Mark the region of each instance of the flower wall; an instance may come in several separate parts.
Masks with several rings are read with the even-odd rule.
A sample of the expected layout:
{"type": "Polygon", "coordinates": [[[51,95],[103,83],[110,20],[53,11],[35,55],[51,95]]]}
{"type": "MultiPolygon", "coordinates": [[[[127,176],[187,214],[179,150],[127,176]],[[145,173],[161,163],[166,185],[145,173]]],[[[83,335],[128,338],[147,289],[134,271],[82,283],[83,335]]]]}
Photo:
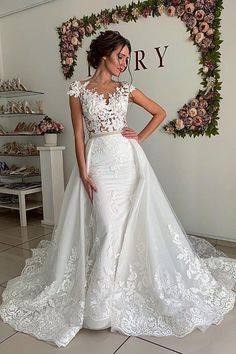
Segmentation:
{"type": "Polygon", "coordinates": [[[223,8],[222,4],[222,0],[149,0],[130,4],[103,10],[97,15],[93,14],[80,18],[74,17],[64,22],[57,29],[60,41],[59,45],[60,49],[61,62],[63,75],[67,79],[72,77],[77,60],[76,52],[82,44],[83,39],[97,33],[98,30],[106,29],[108,25],[118,23],[121,21],[127,22],[136,21],[141,18],[156,17],[166,14],[171,17],[176,16],[186,24],[186,29],[189,33],[189,38],[198,49],[201,55],[199,75],[202,77],[202,86],[195,97],[191,99],[180,108],[177,113],[177,117],[175,117],[163,127],[164,131],[176,137],[177,136],[183,137],[187,135],[195,137],[203,135],[210,136],[219,134],[218,129],[219,110],[221,97],[220,94],[221,85],[219,72],[220,54],[220,46],[221,42],[220,35],[220,16],[223,8]]]}

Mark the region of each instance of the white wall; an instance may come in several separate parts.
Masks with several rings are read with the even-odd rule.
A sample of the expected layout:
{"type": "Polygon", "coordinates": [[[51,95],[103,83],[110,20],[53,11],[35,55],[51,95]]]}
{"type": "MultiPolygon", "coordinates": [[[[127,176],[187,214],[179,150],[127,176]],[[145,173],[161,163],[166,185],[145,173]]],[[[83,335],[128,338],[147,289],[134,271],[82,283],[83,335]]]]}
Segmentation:
{"type": "MultiPolygon", "coordinates": [[[[223,84],[220,117],[220,135],[210,139],[206,137],[194,138],[176,139],[158,131],[147,141],[143,143],[143,147],[171,203],[187,232],[206,235],[236,241],[236,171],[235,160],[236,140],[234,136],[234,117],[232,113],[234,98],[235,71],[234,67],[236,50],[232,38],[235,31],[233,24],[233,15],[236,10],[236,2],[226,1],[223,13],[222,30],[224,42],[222,46],[222,78],[223,84]]],[[[78,0],[57,0],[42,6],[0,19],[5,79],[19,75],[25,84],[32,89],[46,91],[45,107],[48,114],[64,123],[66,130],[59,138],[59,142],[67,147],[64,155],[65,177],[67,181],[75,161],[73,134],[68,105],[68,98],[65,93],[69,83],[63,77],[61,72],[56,27],[65,20],[75,15],[79,17],[99,12],[103,8],[128,3],[127,1],[104,0],[98,3],[83,0],[78,4],[78,0]]],[[[148,64],[154,67],[147,72],[133,72],[134,84],[166,108],[169,119],[173,118],[177,109],[196,93],[200,79],[196,74],[198,66],[196,49],[187,39],[184,26],[176,19],[160,18],[154,20],[140,20],[137,25],[125,24],[115,27],[131,39],[134,48],[145,47],[147,51],[156,43],[162,45],[168,42],[175,55],[170,56],[163,71],[155,71],[153,59],[148,64]],[[180,69],[180,63],[184,63],[187,68],[183,76],[183,65],[180,69]],[[178,36],[173,38],[175,31],[178,36]],[[176,32],[177,27],[182,30],[176,32]]],[[[129,124],[139,131],[150,117],[138,108],[131,106],[129,110],[129,124]]],[[[87,73],[83,55],[90,40],[85,40],[81,52],[81,63],[71,80],[86,77],[87,73]]]]}

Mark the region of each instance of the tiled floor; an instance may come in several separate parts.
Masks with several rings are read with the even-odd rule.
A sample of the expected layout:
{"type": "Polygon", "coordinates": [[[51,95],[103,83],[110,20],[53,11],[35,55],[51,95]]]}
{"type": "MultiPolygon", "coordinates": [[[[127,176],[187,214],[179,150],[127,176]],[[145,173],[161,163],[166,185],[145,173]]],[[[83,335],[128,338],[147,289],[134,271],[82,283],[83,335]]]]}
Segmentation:
{"type": "MultiPolygon", "coordinates": [[[[193,331],[192,333],[183,338],[179,339],[175,337],[130,337],[117,333],[112,333],[108,330],[99,331],[81,330],[66,348],[58,348],[42,341],[40,341],[29,335],[17,332],[8,325],[4,324],[0,319],[0,354],[52,354],[61,352],[71,354],[163,354],[179,353],[188,354],[236,354],[236,306],[230,313],[226,315],[223,322],[217,326],[212,326],[204,333],[198,330],[193,331]]],[[[19,219],[17,213],[11,212],[0,212],[0,296],[8,280],[20,274],[26,258],[30,257],[30,249],[36,247],[40,240],[45,239],[50,240],[52,232],[52,228],[48,226],[42,226],[40,222],[40,216],[36,213],[28,214],[28,227],[21,228],[19,225],[19,219]]],[[[236,247],[232,244],[226,242],[211,240],[214,245],[229,255],[236,258],[236,247]]]]}

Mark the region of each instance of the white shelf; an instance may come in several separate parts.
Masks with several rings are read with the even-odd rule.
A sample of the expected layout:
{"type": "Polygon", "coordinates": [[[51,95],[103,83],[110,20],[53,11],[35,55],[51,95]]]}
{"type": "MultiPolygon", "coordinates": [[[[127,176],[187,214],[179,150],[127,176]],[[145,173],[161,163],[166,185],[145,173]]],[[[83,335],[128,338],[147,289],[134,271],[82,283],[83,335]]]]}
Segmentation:
{"type": "Polygon", "coordinates": [[[42,202],[30,200],[26,200],[26,195],[42,192],[42,187],[38,187],[27,189],[15,189],[0,187],[0,193],[4,194],[17,195],[18,197],[18,203],[0,203],[0,207],[5,208],[17,210],[19,210],[20,216],[20,225],[23,226],[27,226],[27,224],[26,211],[42,207],[42,202]]]}
{"type": "MultiPolygon", "coordinates": [[[[41,207],[42,207],[42,202],[40,203],[36,201],[32,200],[27,200],[26,203],[26,207],[25,209],[26,211],[34,209],[41,207]]],[[[21,210],[20,209],[19,203],[1,203],[0,201],[0,207],[5,208],[17,210],[21,210]]]]}
{"type": "Polygon", "coordinates": [[[27,96],[38,95],[42,95],[45,93],[41,92],[26,90],[10,90],[8,91],[0,91],[0,98],[5,98],[20,97],[27,96]]]}
{"type": "Polygon", "coordinates": [[[0,187],[0,193],[6,194],[17,195],[23,194],[26,195],[34,193],[40,192],[42,191],[42,187],[38,187],[27,189],[15,189],[0,187]]]}

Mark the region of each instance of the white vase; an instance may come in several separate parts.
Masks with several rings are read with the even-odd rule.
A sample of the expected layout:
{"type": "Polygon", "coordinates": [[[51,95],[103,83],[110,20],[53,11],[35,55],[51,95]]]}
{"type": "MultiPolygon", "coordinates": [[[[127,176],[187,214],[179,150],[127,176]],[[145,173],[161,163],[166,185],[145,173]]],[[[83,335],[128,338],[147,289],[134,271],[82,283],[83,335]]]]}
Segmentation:
{"type": "Polygon", "coordinates": [[[44,136],[44,146],[57,146],[57,134],[55,133],[45,133],[44,136]]]}

